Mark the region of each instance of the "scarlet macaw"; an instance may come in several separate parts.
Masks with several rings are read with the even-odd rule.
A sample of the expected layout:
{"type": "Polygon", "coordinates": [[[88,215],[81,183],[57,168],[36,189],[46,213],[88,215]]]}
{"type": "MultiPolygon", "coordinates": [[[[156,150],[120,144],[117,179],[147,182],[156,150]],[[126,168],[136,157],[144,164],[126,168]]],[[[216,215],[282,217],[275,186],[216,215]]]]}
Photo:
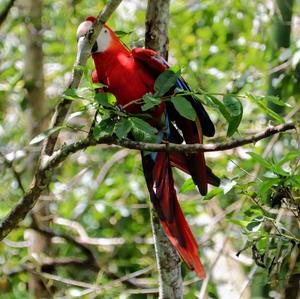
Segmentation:
{"type": "MultiPolygon", "coordinates": [[[[189,154],[159,152],[150,154],[142,153],[142,163],[145,177],[151,200],[158,213],[162,225],[170,241],[177,250],[189,268],[194,270],[200,278],[205,278],[205,273],[199,257],[197,243],[185,219],[177,199],[171,167],[176,167],[191,175],[201,194],[205,195],[207,191],[207,184],[218,186],[220,181],[206,165],[203,153],[189,154]]],[[[154,92],[154,83],[159,74],[169,68],[168,63],[154,51],[137,47],[130,51],[121,43],[116,35],[108,26],[104,25],[96,40],[95,44],[92,49],[92,55],[96,69],[92,74],[93,81],[107,85],[106,91],[115,95],[119,108],[126,106],[125,111],[132,113],[141,113],[141,105],[126,105],[135,100],[142,98],[145,94],[154,92]]],[[[194,122],[180,115],[170,102],[162,102],[151,110],[151,116],[155,119],[161,119],[164,123],[164,128],[151,120],[150,123],[156,126],[160,132],[158,139],[159,144],[162,140],[179,143],[184,141],[189,144],[196,143],[203,143],[203,135],[213,136],[215,132],[214,126],[201,103],[189,94],[186,98],[192,105],[197,114],[197,118],[194,122]]],[[[78,42],[87,33],[95,20],[95,18],[90,16],[78,26],[77,35],[78,42]]],[[[184,80],[180,77],[176,83],[176,87],[187,91],[191,90],[184,80]]]]}

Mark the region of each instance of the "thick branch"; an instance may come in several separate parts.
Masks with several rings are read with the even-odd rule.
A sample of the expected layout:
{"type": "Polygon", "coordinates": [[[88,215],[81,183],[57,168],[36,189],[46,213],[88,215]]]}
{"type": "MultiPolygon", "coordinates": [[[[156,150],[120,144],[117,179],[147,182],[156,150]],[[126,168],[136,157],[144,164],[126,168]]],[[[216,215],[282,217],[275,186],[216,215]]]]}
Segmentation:
{"type": "Polygon", "coordinates": [[[168,28],[169,12],[169,8],[170,0],[149,0],[147,9],[146,18],[145,47],[154,50],[167,60],[168,54],[168,28]]]}
{"type": "MultiPolygon", "coordinates": [[[[71,83],[69,84],[69,88],[75,89],[78,88],[80,82],[83,74],[83,68],[86,64],[91,52],[91,49],[102,27],[106,22],[122,1],[123,0],[110,0],[102,11],[97,17],[96,21],[91,28],[85,38],[81,44],[82,50],[78,56],[76,60],[75,66],[73,70],[71,83]]],[[[62,125],[68,112],[71,105],[72,101],[65,99],[63,99],[58,105],[51,121],[50,128],[58,127],[62,125]]],[[[43,154],[45,153],[49,156],[53,153],[56,142],[58,137],[59,131],[49,137],[44,144],[42,152],[43,154]]]]}
{"type": "MultiPolygon", "coordinates": [[[[30,211],[37,201],[41,193],[47,186],[50,182],[52,172],[47,169],[42,169],[41,165],[47,154],[49,157],[53,152],[58,136],[58,131],[47,139],[44,144],[40,155],[39,162],[33,181],[29,190],[15,207],[3,220],[0,224],[0,240],[2,240],[19,222],[25,218],[26,214],[30,211]]],[[[83,41],[81,45],[82,48],[81,55],[78,55],[73,72],[73,78],[70,85],[70,88],[78,88],[83,72],[83,68],[90,54],[91,48],[95,41],[103,25],[122,1],[123,0],[110,0],[104,9],[97,17],[96,21],[83,41]]],[[[68,112],[71,103],[72,102],[64,98],[61,103],[57,106],[56,111],[52,119],[50,128],[56,127],[62,124],[68,112]]]]}
{"type": "Polygon", "coordinates": [[[44,161],[35,175],[33,182],[29,190],[19,202],[2,221],[0,224],[0,241],[9,234],[11,230],[15,228],[19,222],[25,218],[26,214],[30,211],[40,195],[42,191],[46,188],[50,181],[53,170],[70,155],[80,150],[85,149],[90,146],[94,146],[98,144],[113,144],[118,145],[132,149],[152,151],[170,151],[190,153],[201,152],[222,151],[238,147],[247,144],[254,143],[260,140],[275,134],[296,128],[294,124],[291,123],[268,128],[264,131],[253,136],[238,139],[224,143],[210,144],[180,144],[169,143],[167,144],[155,144],[138,142],[127,140],[119,140],[119,141],[112,137],[108,137],[102,138],[98,141],[89,137],[69,145],[64,146],[59,150],[54,153],[51,157],[44,161]]]}
{"type": "MultiPolygon", "coordinates": [[[[182,298],[183,290],[181,270],[181,262],[178,254],[175,248],[171,244],[166,235],[160,223],[160,221],[156,211],[152,205],[150,214],[154,239],[155,251],[158,269],[159,279],[159,299],[178,299],[182,298]]],[[[168,33],[169,11],[170,0],[148,0],[148,4],[146,18],[145,47],[152,49],[158,53],[167,60],[168,52],[168,33]]]]}
{"type": "Polygon", "coordinates": [[[223,151],[239,147],[248,144],[254,143],[258,141],[278,133],[290,130],[296,129],[295,124],[291,123],[275,126],[270,126],[265,130],[255,135],[244,138],[238,138],[228,142],[211,144],[176,144],[172,143],[158,144],[145,143],[126,140],[117,142],[113,142],[111,143],[132,149],[134,149],[149,151],[155,151],[182,152],[187,153],[206,152],[223,151]]]}
{"type": "Polygon", "coordinates": [[[49,169],[50,170],[54,168],[71,154],[83,149],[85,149],[90,146],[94,146],[98,144],[112,144],[121,146],[126,148],[145,151],[152,151],[157,152],[159,151],[176,152],[192,153],[203,152],[223,151],[239,147],[243,145],[250,144],[279,133],[290,130],[296,129],[295,124],[291,123],[267,128],[267,129],[255,135],[244,138],[240,138],[223,143],[209,144],[179,144],[171,143],[159,144],[139,142],[130,140],[118,140],[112,137],[105,137],[98,140],[98,141],[90,137],[66,146],[64,146],[53,154],[51,158],[48,159],[44,165],[45,170],[49,169]]]}

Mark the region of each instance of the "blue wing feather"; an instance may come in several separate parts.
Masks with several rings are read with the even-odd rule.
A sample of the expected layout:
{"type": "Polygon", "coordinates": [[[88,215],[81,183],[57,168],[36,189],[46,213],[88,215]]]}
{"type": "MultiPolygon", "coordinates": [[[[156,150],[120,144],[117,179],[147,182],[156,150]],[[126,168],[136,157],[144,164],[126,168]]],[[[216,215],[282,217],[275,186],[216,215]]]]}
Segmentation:
{"type": "MultiPolygon", "coordinates": [[[[134,58],[142,62],[147,65],[148,69],[152,71],[155,76],[157,76],[165,70],[169,68],[170,66],[166,60],[155,52],[148,49],[136,48],[132,50],[132,54],[134,58]]],[[[199,118],[201,124],[202,130],[204,135],[210,137],[215,134],[215,129],[213,124],[210,118],[202,105],[195,97],[191,95],[186,95],[186,99],[191,102],[199,118]]],[[[176,87],[191,92],[192,90],[181,76],[176,83],[176,87]]]]}

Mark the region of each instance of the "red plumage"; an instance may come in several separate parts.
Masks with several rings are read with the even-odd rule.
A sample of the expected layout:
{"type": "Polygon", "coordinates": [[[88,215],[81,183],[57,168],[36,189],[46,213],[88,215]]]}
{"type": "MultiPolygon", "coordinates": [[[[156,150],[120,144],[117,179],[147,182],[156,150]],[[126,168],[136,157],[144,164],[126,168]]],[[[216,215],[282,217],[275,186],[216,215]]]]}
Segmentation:
{"type": "MultiPolygon", "coordinates": [[[[142,153],[142,160],[145,177],[152,202],[158,213],[162,225],[170,241],[177,250],[190,269],[194,269],[200,278],[205,278],[205,273],[198,254],[198,245],[185,219],[179,204],[174,186],[173,176],[171,167],[176,167],[191,175],[201,194],[207,194],[207,184],[219,185],[219,180],[206,165],[203,153],[191,154],[168,153],[160,152],[159,153],[149,154],[142,153]]],[[[106,24],[99,35],[92,55],[96,69],[93,73],[92,78],[94,82],[100,82],[109,86],[104,90],[115,94],[118,106],[122,107],[137,99],[142,98],[145,93],[154,93],[154,83],[157,76],[168,68],[168,64],[155,51],[137,48],[130,51],[124,47],[115,34],[106,24]]],[[[163,139],[172,142],[180,143],[184,142],[191,143],[203,143],[203,134],[209,136],[214,135],[214,127],[209,117],[199,101],[191,96],[186,96],[187,100],[192,104],[197,114],[197,118],[195,122],[180,116],[171,103],[162,103],[154,108],[150,112],[153,118],[160,118],[170,130],[163,131],[163,139]]],[[[142,113],[140,105],[133,104],[126,107],[126,111],[132,113],[142,113]]],[[[177,83],[182,88],[188,90],[190,89],[181,77],[177,83]]],[[[86,30],[88,22],[78,29],[79,35],[86,30]]],[[[88,17],[85,21],[92,23],[96,18],[88,17]]],[[[157,125],[158,130],[164,130],[161,126],[157,125]]]]}

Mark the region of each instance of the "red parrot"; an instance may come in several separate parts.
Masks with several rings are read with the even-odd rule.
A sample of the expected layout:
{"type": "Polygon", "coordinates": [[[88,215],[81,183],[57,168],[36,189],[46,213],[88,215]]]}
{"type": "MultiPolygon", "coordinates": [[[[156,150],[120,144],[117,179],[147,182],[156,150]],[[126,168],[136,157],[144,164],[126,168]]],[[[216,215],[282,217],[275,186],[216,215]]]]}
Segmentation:
{"type": "MultiPolygon", "coordinates": [[[[169,239],[190,269],[194,269],[198,276],[202,279],[206,276],[198,254],[198,245],[184,216],[177,199],[171,167],[176,167],[191,175],[194,182],[203,196],[207,193],[207,184],[218,186],[220,181],[205,164],[204,153],[190,154],[159,152],[150,154],[142,152],[142,162],[144,174],[152,203],[157,211],[162,225],[169,239]]],[[[157,77],[169,67],[168,63],[154,51],[137,47],[130,51],[121,43],[116,35],[108,26],[104,25],[92,49],[92,56],[95,66],[92,76],[93,81],[102,83],[107,86],[104,90],[115,95],[119,108],[126,106],[124,110],[131,113],[141,113],[141,104],[127,105],[133,101],[142,98],[145,94],[154,92],[154,83],[157,77]]],[[[215,132],[214,126],[201,103],[191,95],[185,97],[192,105],[197,114],[196,120],[192,121],[180,115],[176,110],[171,102],[162,102],[151,110],[147,111],[155,119],[161,119],[159,123],[150,121],[159,131],[158,142],[165,141],[179,143],[185,142],[189,144],[196,143],[203,143],[203,135],[213,136],[215,132]]],[[[78,42],[86,35],[95,20],[95,17],[87,17],[85,21],[78,26],[77,37],[78,42]]],[[[180,77],[175,86],[183,90],[192,91],[186,82],[180,77]]]]}

